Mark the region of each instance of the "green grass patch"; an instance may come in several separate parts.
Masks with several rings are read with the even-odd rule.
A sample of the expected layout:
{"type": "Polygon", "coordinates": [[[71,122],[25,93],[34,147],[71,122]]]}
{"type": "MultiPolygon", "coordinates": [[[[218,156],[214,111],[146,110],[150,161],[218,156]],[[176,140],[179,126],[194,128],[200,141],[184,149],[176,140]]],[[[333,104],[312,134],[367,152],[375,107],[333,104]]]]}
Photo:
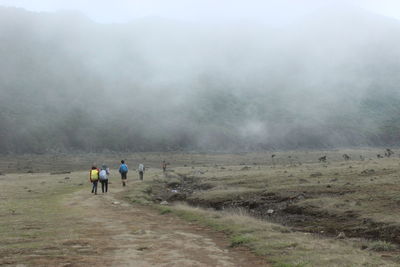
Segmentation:
{"type": "Polygon", "coordinates": [[[160,214],[162,215],[172,213],[172,210],[170,208],[166,207],[160,207],[159,210],[160,210],[160,214]]]}

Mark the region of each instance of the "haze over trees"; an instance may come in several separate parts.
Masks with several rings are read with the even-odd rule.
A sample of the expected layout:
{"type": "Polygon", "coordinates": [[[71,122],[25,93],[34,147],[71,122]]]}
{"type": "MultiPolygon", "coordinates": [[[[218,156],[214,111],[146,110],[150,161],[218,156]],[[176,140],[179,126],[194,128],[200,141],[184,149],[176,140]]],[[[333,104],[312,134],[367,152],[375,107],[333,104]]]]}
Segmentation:
{"type": "Polygon", "coordinates": [[[75,12],[35,13],[13,8],[0,8],[0,153],[39,153],[65,151],[145,151],[200,150],[227,151],[268,149],[328,148],[332,147],[398,145],[400,138],[400,22],[359,9],[349,8],[322,11],[285,26],[273,27],[252,23],[222,24],[214,25],[154,18],[141,19],[124,24],[98,24],[75,12]]]}

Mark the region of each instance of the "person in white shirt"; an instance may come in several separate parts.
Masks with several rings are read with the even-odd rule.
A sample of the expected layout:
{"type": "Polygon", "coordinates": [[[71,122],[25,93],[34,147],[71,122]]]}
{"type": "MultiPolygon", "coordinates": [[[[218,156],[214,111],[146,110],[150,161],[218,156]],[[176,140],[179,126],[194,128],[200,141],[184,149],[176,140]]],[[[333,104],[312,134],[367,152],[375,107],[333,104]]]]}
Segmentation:
{"type": "Polygon", "coordinates": [[[141,163],[140,162],[138,169],[139,175],[139,179],[142,180],[143,180],[143,176],[145,171],[145,168],[143,164],[141,163]]]}

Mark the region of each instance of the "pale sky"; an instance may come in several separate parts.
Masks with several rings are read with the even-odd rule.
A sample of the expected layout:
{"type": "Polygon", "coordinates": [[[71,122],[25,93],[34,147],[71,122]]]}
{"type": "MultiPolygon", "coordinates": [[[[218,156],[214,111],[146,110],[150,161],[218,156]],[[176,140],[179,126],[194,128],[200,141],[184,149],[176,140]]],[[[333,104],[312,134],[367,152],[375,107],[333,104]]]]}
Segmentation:
{"type": "Polygon", "coordinates": [[[153,16],[183,20],[210,22],[252,20],[272,24],[289,22],[297,18],[316,11],[321,8],[328,7],[339,2],[361,7],[386,16],[393,17],[400,20],[400,0],[285,0],[112,0],[0,0],[0,6],[10,6],[21,7],[29,10],[38,11],[77,10],[88,16],[93,20],[102,23],[125,22],[135,19],[144,17],[153,16]]]}

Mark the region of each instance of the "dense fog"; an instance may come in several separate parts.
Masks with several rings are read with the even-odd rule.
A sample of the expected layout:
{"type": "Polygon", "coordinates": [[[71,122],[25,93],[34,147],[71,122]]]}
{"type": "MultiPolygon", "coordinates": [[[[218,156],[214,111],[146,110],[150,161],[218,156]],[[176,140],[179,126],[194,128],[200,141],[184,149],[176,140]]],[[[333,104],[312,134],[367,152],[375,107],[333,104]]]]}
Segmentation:
{"type": "Polygon", "coordinates": [[[103,24],[95,22],[77,12],[38,13],[21,9],[0,7],[0,153],[33,153],[86,151],[91,152],[114,151],[236,151],[343,147],[397,145],[400,139],[400,21],[355,8],[331,8],[319,10],[284,25],[268,26],[254,22],[218,23],[214,24],[152,17],[134,20],[128,23],[103,24]]]}

